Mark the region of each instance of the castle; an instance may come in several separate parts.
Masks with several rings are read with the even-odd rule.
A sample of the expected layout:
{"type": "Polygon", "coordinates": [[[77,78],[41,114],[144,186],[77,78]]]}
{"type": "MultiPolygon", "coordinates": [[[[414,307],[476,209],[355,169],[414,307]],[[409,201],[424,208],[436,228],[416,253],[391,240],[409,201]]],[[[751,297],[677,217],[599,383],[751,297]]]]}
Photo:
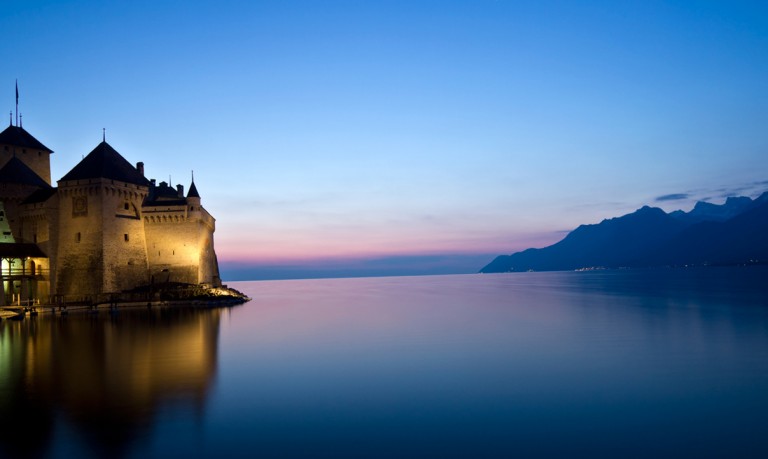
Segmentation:
{"type": "Polygon", "coordinates": [[[49,156],[54,153],[19,125],[11,124],[0,133],[0,291],[0,305],[68,302],[87,295],[114,294],[154,285],[174,283],[214,286],[221,285],[213,240],[215,220],[201,205],[201,199],[193,179],[186,195],[183,186],[171,187],[168,183],[145,179],[143,163],[131,164],[104,140],[52,187],[49,156]]]}

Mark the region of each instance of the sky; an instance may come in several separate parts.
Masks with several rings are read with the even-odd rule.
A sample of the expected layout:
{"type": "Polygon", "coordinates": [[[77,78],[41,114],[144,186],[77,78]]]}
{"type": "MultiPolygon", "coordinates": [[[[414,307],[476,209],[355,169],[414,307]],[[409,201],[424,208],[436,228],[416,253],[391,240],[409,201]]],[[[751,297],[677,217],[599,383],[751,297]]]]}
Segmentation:
{"type": "Polygon", "coordinates": [[[23,127],[52,150],[52,179],[58,180],[101,141],[103,127],[109,143],[130,162],[144,161],[148,177],[189,186],[192,171],[205,208],[217,219],[215,244],[224,279],[476,272],[496,255],[552,244],[579,225],[629,213],[644,205],[689,210],[698,199],[718,203],[733,195],[755,196],[768,189],[768,3],[757,1],[393,1],[44,1],[4,2],[0,16],[0,109],[14,110],[17,78],[23,127]]]}

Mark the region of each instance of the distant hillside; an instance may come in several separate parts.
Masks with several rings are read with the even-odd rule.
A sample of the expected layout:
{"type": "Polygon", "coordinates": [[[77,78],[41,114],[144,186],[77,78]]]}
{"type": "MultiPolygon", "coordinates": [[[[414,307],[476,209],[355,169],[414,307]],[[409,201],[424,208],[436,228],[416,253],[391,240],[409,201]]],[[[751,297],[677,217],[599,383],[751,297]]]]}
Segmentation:
{"type": "Polygon", "coordinates": [[[605,268],[729,264],[768,262],[768,192],[753,200],[746,197],[730,198],[722,205],[700,202],[689,212],[676,211],[669,214],[658,208],[644,207],[632,213],[596,224],[579,226],[558,243],[542,249],[529,249],[510,255],[501,255],[479,271],[483,273],[564,270],[597,267],[605,268]]]}

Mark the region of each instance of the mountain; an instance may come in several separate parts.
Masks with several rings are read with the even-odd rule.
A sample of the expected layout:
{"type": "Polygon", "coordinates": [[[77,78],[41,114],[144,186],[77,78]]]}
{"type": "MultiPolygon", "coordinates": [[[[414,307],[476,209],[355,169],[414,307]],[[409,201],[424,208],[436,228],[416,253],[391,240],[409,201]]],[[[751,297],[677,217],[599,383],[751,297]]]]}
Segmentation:
{"type": "Polygon", "coordinates": [[[650,251],[642,261],[648,265],[715,264],[735,264],[768,261],[768,195],[764,194],[743,212],[725,221],[706,221],[691,226],[679,234],[650,251]]]}
{"type": "Polygon", "coordinates": [[[680,210],[670,213],[671,216],[692,222],[711,221],[724,221],[734,217],[746,210],[753,205],[754,201],[747,197],[728,197],[724,204],[718,205],[707,202],[697,202],[693,209],[687,213],[680,210]]]}
{"type": "Polygon", "coordinates": [[[529,249],[510,255],[501,255],[480,270],[484,273],[501,272],[568,270],[593,267],[619,268],[701,264],[735,264],[768,261],[768,192],[753,200],[747,197],[731,198],[721,205],[700,202],[689,212],[676,211],[669,214],[660,209],[646,206],[630,214],[605,220],[598,224],[579,226],[558,243],[542,249],[529,249]]]}

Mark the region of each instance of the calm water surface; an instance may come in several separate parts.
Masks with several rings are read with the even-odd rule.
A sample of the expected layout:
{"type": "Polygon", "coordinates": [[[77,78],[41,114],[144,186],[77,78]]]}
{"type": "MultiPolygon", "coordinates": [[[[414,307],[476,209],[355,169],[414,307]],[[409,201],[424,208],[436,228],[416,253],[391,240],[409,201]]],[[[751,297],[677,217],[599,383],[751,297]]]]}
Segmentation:
{"type": "Polygon", "coordinates": [[[114,457],[137,458],[198,457],[725,457],[768,457],[768,268],[710,268],[694,270],[577,272],[230,283],[255,299],[246,305],[224,310],[144,310],[38,318],[0,324],[0,457],[114,457]]]}

